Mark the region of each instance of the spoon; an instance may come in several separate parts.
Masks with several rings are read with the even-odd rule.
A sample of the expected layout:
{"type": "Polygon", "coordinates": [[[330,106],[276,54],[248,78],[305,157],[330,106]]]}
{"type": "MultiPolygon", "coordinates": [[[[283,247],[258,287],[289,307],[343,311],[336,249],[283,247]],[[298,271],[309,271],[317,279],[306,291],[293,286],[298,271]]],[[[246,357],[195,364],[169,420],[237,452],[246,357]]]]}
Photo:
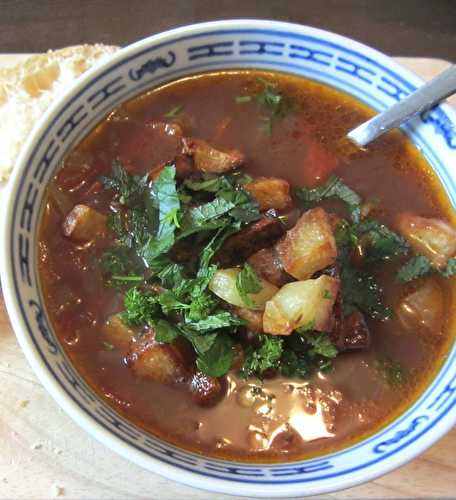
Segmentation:
{"type": "Polygon", "coordinates": [[[430,108],[435,104],[456,92],[456,65],[452,65],[447,69],[422,86],[414,92],[399,102],[367,121],[363,123],[348,133],[347,137],[359,147],[363,147],[384,133],[393,128],[397,127],[413,116],[430,108]]]}

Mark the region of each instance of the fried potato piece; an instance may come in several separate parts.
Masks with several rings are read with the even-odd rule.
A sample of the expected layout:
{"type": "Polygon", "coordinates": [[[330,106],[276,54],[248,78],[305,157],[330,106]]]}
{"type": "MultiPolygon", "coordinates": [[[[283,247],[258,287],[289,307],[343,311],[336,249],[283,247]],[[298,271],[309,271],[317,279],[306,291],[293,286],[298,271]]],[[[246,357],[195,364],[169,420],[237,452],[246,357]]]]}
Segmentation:
{"type": "Polygon", "coordinates": [[[340,283],[339,279],[322,274],[319,278],[289,283],[285,285],[266,303],[263,318],[263,326],[264,332],[274,335],[289,335],[297,328],[306,325],[317,331],[331,331],[334,321],[333,308],[339,289],[340,283]]]}
{"type": "Polygon", "coordinates": [[[422,332],[426,334],[438,335],[441,331],[444,315],[444,298],[442,289],[434,279],[427,279],[418,289],[409,294],[401,300],[396,309],[396,313],[401,323],[407,330],[415,332],[422,332]]]}
{"type": "Polygon", "coordinates": [[[107,227],[107,217],[96,210],[88,206],[81,204],[77,204],[73,208],[63,221],[62,230],[64,235],[76,242],[85,243],[93,240],[105,234],[107,227]]]}
{"type": "Polygon", "coordinates": [[[416,252],[429,258],[433,265],[438,268],[446,266],[448,259],[456,254],[456,229],[446,222],[436,218],[425,218],[409,213],[401,213],[397,218],[397,224],[400,232],[407,240],[416,252]]]}
{"type": "Polygon", "coordinates": [[[234,149],[226,152],[218,150],[203,140],[191,138],[183,138],[183,153],[193,157],[196,169],[202,172],[220,174],[227,172],[241,166],[244,162],[244,155],[239,151],[234,149]]]}
{"type": "Polygon", "coordinates": [[[290,186],[288,182],[282,179],[270,177],[258,177],[243,186],[255,199],[259,205],[259,210],[264,211],[270,209],[283,210],[287,209],[293,204],[290,195],[290,186]]]}
{"type": "Polygon", "coordinates": [[[305,212],[300,218],[295,226],[287,232],[285,236],[276,246],[276,250],[286,272],[298,280],[303,280],[310,277],[317,271],[334,264],[337,254],[336,242],[333,234],[331,221],[327,212],[321,208],[315,208],[305,212]]]}
{"type": "Polygon", "coordinates": [[[131,341],[133,340],[135,335],[134,331],[123,322],[119,314],[116,314],[109,317],[104,324],[102,330],[104,338],[120,351],[126,354],[129,349],[131,341]]]}
{"type": "Polygon", "coordinates": [[[139,341],[132,344],[127,359],[129,365],[137,376],[149,378],[154,381],[172,385],[182,383],[187,379],[188,375],[183,357],[177,348],[171,344],[161,344],[155,341],[153,333],[143,336],[139,341]]]}

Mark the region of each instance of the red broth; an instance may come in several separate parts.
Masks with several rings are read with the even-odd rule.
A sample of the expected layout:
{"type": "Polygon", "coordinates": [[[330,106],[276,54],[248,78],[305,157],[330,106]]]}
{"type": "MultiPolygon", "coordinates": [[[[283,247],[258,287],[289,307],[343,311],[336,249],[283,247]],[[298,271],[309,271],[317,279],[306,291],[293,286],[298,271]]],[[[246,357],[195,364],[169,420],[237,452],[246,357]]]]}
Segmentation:
{"type": "MultiPolygon", "coordinates": [[[[150,91],[119,107],[94,129],[68,156],[50,186],[40,231],[39,246],[39,268],[48,314],[59,339],[75,366],[90,386],[118,412],[144,429],[182,447],[212,456],[252,461],[283,461],[319,454],[346,446],[378,430],[401,412],[415,399],[443,360],[452,337],[450,315],[455,305],[452,280],[430,277],[444,293],[443,318],[429,333],[406,329],[396,317],[384,322],[368,320],[373,342],[368,349],[343,353],[335,359],[333,371],[325,373],[318,372],[309,379],[278,377],[263,380],[243,379],[232,369],[225,378],[226,394],[213,408],[197,406],[186,390],[135,376],[117,349],[107,350],[101,332],[107,317],[123,309],[120,291],[104,284],[99,262],[104,248],[98,244],[78,245],[63,236],[61,226],[64,218],[74,205],[82,203],[108,215],[111,195],[101,187],[99,176],[109,174],[113,159],[121,159],[130,172],[143,174],[173,156],[175,143],[144,134],[144,124],[153,120],[178,122],[189,135],[203,139],[220,148],[237,148],[246,155],[245,171],[253,176],[276,176],[287,180],[294,187],[317,185],[334,173],[366,200],[374,202],[377,219],[393,228],[396,214],[403,211],[454,221],[454,215],[444,192],[425,160],[400,132],[388,133],[363,152],[353,152],[341,138],[352,128],[373,114],[370,110],[351,97],[315,82],[283,74],[248,71],[230,71],[185,78],[150,91]],[[257,91],[259,77],[276,82],[293,103],[293,111],[269,124],[259,107],[235,99],[257,91]],[[379,367],[379,358],[398,361],[409,376],[402,385],[389,385],[379,367]],[[261,394],[251,389],[261,384],[261,394]]],[[[387,304],[394,309],[405,294],[416,288],[420,281],[400,286],[394,279],[398,265],[392,262],[384,266],[379,277],[387,304]]]]}

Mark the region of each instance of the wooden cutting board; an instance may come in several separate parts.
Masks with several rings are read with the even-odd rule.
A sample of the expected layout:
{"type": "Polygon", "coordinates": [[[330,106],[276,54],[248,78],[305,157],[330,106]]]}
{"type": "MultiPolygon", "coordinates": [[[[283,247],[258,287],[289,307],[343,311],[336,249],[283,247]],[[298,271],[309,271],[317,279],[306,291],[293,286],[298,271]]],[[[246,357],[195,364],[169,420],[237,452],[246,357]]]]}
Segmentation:
{"type": "MultiPolygon", "coordinates": [[[[55,403],[37,380],[27,363],[17,343],[9,323],[0,293],[0,498],[33,499],[64,497],[82,499],[131,499],[135,498],[173,500],[180,498],[206,500],[217,498],[236,498],[223,495],[215,495],[180,485],[144,470],[115,454],[97,442],[73,422],[55,403]]],[[[322,498],[456,498],[456,429],[453,430],[420,457],[399,469],[370,483],[334,494],[318,497],[322,498]]],[[[407,58],[398,60],[427,80],[447,67],[448,63],[440,60],[407,58]]],[[[22,56],[0,55],[0,67],[12,64],[22,56]]]]}

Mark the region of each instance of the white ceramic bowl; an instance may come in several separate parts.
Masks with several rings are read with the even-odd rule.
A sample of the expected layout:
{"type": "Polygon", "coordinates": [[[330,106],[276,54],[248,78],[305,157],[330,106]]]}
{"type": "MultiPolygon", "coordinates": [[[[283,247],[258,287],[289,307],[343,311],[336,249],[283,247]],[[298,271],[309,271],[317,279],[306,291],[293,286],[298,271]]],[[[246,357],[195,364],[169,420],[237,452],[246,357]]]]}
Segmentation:
{"type": "MultiPolygon", "coordinates": [[[[150,470],[186,484],[216,492],[263,497],[314,495],[349,487],[374,478],[399,466],[416,456],[442,436],[456,422],[456,347],[452,350],[443,366],[417,401],[391,424],[367,439],[346,449],[314,459],[274,465],[237,463],[208,458],[179,449],[148,434],[122,418],[95,395],[71,365],[48,322],[38,278],[36,263],[36,241],[44,190],[62,159],[83,136],[115,106],[153,86],[197,72],[227,68],[258,68],[283,71],[319,80],[353,95],[378,110],[382,110],[408,94],[423,82],[381,53],[344,37],[309,27],[272,21],[231,20],[188,26],[156,35],[122,49],[105,63],[90,70],[50,109],[34,130],[21,155],[8,188],[6,215],[1,241],[1,267],[2,285],[8,311],[16,334],[29,362],[43,384],[63,409],[94,437],[125,457],[150,470]]],[[[454,207],[456,203],[456,116],[447,106],[443,105],[407,124],[405,131],[428,159],[444,186],[454,207]]]]}

